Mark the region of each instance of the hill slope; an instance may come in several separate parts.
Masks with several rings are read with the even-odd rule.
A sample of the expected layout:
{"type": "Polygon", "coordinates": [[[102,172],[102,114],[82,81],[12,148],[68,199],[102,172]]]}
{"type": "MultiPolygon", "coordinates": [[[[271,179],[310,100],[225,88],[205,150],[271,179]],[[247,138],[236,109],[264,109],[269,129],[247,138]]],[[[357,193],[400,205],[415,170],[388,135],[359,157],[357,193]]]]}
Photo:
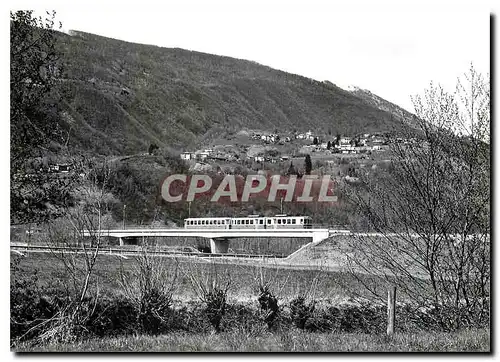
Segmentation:
{"type": "Polygon", "coordinates": [[[81,32],[72,32],[71,36],[59,33],[58,46],[62,53],[65,65],[65,78],[63,82],[64,120],[72,126],[71,145],[101,154],[130,154],[146,151],[150,143],[181,149],[192,146],[208,135],[238,130],[242,128],[274,130],[313,130],[344,134],[396,130],[405,127],[403,122],[386,110],[380,109],[370,101],[352,94],[328,82],[320,82],[274,69],[249,61],[178,49],[161,48],[156,46],[135,44],[81,32]]]}
{"type": "Polygon", "coordinates": [[[379,109],[390,113],[399,121],[409,125],[412,127],[416,127],[416,122],[414,119],[414,115],[406,110],[369,91],[369,90],[358,88],[360,87],[350,87],[349,92],[362,99],[367,103],[379,109]]]}

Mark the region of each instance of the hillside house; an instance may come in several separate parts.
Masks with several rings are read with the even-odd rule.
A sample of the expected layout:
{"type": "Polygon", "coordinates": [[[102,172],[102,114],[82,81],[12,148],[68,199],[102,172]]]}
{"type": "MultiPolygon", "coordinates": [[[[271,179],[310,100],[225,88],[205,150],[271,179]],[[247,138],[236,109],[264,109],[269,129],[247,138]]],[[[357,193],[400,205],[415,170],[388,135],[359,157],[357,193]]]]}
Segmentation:
{"type": "Polygon", "coordinates": [[[183,152],[180,154],[180,158],[183,160],[191,160],[195,158],[195,154],[192,152],[183,152]]]}
{"type": "Polygon", "coordinates": [[[351,137],[341,137],[339,141],[339,145],[341,146],[346,145],[350,145],[352,140],[351,137]]]}
{"type": "Polygon", "coordinates": [[[52,172],[56,172],[67,173],[70,171],[71,165],[69,164],[63,163],[65,164],[53,164],[49,165],[49,171],[52,172]]]}
{"type": "Polygon", "coordinates": [[[197,152],[196,155],[196,159],[202,161],[207,159],[210,154],[209,153],[205,151],[200,151],[202,152],[197,152]]]}
{"type": "Polygon", "coordinates": [[[254,161],[259,163],[264,162],[265,158],[264,160],[264,156],[260,155],[254,157],[254,161]]]}

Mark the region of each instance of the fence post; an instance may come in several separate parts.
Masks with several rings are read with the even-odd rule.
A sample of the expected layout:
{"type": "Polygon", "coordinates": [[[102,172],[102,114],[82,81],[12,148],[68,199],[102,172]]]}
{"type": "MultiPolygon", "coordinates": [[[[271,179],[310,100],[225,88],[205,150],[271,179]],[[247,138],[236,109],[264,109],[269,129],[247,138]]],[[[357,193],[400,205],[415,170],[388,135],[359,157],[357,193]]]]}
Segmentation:
{"type": "Polygon", "coordinates": [[[388,291],[387,308],[387,335],[390,336],[394,334],[395,315],[396,299],[396,288],[395,286],[391,286],[388,291]]]}

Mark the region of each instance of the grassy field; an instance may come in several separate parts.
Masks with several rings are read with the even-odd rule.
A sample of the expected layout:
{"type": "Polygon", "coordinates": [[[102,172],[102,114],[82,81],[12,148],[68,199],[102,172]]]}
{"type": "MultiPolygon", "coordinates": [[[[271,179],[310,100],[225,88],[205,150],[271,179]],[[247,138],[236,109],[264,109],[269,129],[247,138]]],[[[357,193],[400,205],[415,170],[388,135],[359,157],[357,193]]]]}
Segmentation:
{"type": "Polygon", "coordinates": [[[455,333],[425,332],[410,334],[395,334],[392,339],[382,335],[358,334],[317,333],[309,333],[296,330],[285,333],[274,333],[264,332],[258,335],[250,335],[243,332],[239,333],[201,334],[184,334],[180,333],[157,336],[133,336],[86,340],[81,342],[66,344],[52,344],[34,347],[24,344],[19,345],[16,351],[21,352],[112,352],[116,351],[125,352],[464,352],[490,352],[490,335],[488,330],[479,330],[466,330],[455,333]]]}
{"type": "MultiPolygon", "coordinates": [[[[219,259],[217,263],[201,258],[171,258],[163,257],[164,267],[173,271],[177,268],[179,276],[175,296],[179,299],[188,299],[194,297],[193,290],[188,278],[190,274],[197,273],[204,275],[211,272],[231,278],[230,296],[237,300],[247,300],[257,295],[257,287],[256,280],[260,275],[259,267],[254,265],[232,264],[219,259]]],[[[264,277],[272,280],[274,285],[280,289],[282,297],[295,296],[299,293],[309,291],[311,286],[315,283],[315,294],[316,298],[336,300],[343,299],[348,297],[343,289],[342,285],[350,284],[352,277],[341,272],[331,272],[319,270],[295,269],[281,269],[270,260],[263,270],[264,277]]],[[[25,276],[36,275],[40,284],[45,288],[57,288],[59,283],[65,281],[65,271],[63,263],[57,255],[48,253],[32,253],[20,262],[20,272],[25,276]]],[[[103,295],[115,295],[121,293],[120,276],[122,272],[127,278],[133,278],[135,263],[133,258],[122,259],[115,255],[102,254],[96,266],[96,275],[99,281],[100,290],[103,295]]],[[[80,259],[78,263],[84,263],[80,259]]]]}
{"type": "MultiPolygon", "coordinates": [[[[343,351],[490,351],[489,329],[462,330],[452,333],[439,332],[413,321],[413,312],[402,312],[396,320],[396,329],[399,333],[389,340],[385,335],[385,309],[383,300],[376,311],[368,307],[348,309],[356,304],[352,294],[364,295],[368,293],[363,284],[378,288],[383,296],[388,287],[382,278],[365,276],[354,276],[345,272],[303,268],[299,266],[283,267],[268,259],[267,265],[261,268],[263,261],[232,262],[228,260],[191,257],[174,258],[160,257],[156,260],[169,271],[167,275],[177,271],[178,275],[173,293],[173,303],[181,328],[166,330],[159,335],[143,333],[140,329],[102,335],[99,339],[91,333],[72,342],[57,343],[51,342],[18,341],[11,347],[17,351],[245,351],[251,352],[265,351],[343,351]],[[199,323],[203,322],[203,314],[197,314],[201,305],[189,277],[195,276],[200,281],[208,275],[215,275],[231,281],[227,301],[231,312],[226,313],[221,333],[211,333],[199,323]],[[331,329],[301,330],[291,320],[291,302],[300,295],[306,295],[316,302],[316,321],[321,324],[325,321],[324,317],[336,315],[331,329]],[[279,300],[283,313],[284,322],[275,329],[268,329],[259,314],[259,294],[258,281],[261,277],[270,283],[279,300]],[[340,305],[349,306],[337,314],[329,308],[340,305]],[[342,319],[344,324],[334,324],[342,319]]],[[[11,272],[11,280],[35,278],[39,290],[49,295],[62,290],[70,283],[60,255],[45,253],[31,253],[25,257],[21,257],[18,268],[11,272]]],[[[97,282],[101,302],[115,301],[125,292],[119,280],[134,280],[137,276],[137,264],[135,258],[123,259],[116,255],[101,254],[97,262],[93,282],[97,282]]],[[[70,257],[83,270],[82,255],[66,255],[66,263],[70,257]]],[[[400,292],[397,302],[406,302],[405,296],[400,292]]],[[[113,304],[123,312],[122,304],[113,304]]],[[[129,316],[128,312],[119,318],[129,316]]]]}

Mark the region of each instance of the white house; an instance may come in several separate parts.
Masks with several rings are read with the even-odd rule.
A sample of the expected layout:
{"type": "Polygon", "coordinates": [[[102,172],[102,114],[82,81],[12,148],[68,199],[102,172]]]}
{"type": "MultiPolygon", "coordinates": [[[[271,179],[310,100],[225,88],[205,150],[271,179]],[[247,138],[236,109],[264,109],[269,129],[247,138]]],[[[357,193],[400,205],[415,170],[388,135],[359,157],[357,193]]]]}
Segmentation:
{"type": "Polygon", "coordinates": [[[184,160],[189,160],[194,159],[195,156],[194,153],[190,152],[183,152],[180,154],[180,158],[184,160]]]}
{"type": "Polygon", "coordinates": [[[339,141],[339,144],[342,145],[350,145],[351,141],[351,138],[349,137],[341,137],[339,141]]]}
{"type": "Polygon", "coordinates": [[[200,151],[202,152],[197,152],[196,154],[196,158],[199,160],[205,160],[209,155],[209,153],[205,151],[200,151]]]}

